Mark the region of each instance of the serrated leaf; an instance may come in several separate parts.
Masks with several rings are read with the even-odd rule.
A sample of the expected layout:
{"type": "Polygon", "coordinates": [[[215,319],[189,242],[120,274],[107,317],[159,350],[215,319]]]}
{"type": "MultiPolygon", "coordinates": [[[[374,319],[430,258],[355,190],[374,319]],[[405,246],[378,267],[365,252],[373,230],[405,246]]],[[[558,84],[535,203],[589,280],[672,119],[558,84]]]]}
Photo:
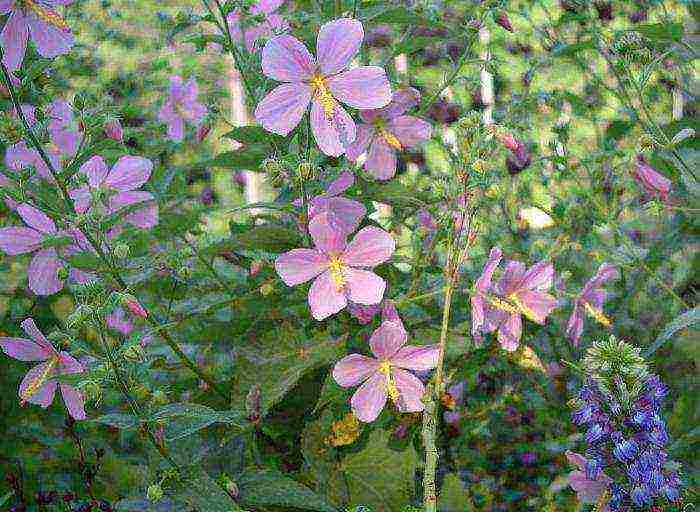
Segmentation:
{"type": "Polygon", "coordinates": [[[652,356],[661,346],[679,331],[700,322],[700,306],[696,306],[696,307],[682,314],[666,325],[662,333],[658,336],[653,344],[645,350],[644,355],[648,357],[652,356]]]}
{"type": "Polygon", "coordinates": [[[270,151],[269,146],[258,144],[244,145],[240,150],[223,152],[212,159],[201,163],[202,166],[219,167],[230,169],[242,169],[253,170],[257,169],[262,161],[269,155],[270,151]]]}
{"type": "Polygon", "coordinates": [[[683,34],[683,25],[680,23],[656,23],[652,24],[640,24],[635,26],[634,30],[639,32],[649,39],[657,41],[666,41],[670,40],[677,41],[681,41],[683,34]]]}
{"type": "Polygon", "coordinates": [[[243,473],[236,481],[240,494],[240,503],[245,507],[268,506],[291,507],[296,509],[323,512],[337,512],[336,508],[327,503],[324,499],[307,487],[277,471],[276,470],[250,470],[243,473]]]}
{"type": "Polygon", "coordinates": [[[114,413],[110,414],[106,414],[92,420],[94,422],[117,428],[122,429],[131,429],[136,427],[139,423],[139,419],[133,415],[121,413],[114,413]]]}
{"type": "Polygon", "coordinates": [[[149,421],[160,422],[167,422],[164,428],[164,437],[166,441],[173,441],[190,435],[215,423],[225,423],[236,426],[242,429],[245,428],[245,414],[238,411],[217,411],[206,406],[198,404],[184,403],[176,403],[164,406],[150,416],[149,421]]]}
{"type": "Polygon", "coordinates": [[[267,224],[253,227],[242,233],[234,235],[234,243],[239,247],[245,250],[258,250],[275,253],[279,253],[299,247],[302,241],[299,231],[280,226],[267,224]]]}

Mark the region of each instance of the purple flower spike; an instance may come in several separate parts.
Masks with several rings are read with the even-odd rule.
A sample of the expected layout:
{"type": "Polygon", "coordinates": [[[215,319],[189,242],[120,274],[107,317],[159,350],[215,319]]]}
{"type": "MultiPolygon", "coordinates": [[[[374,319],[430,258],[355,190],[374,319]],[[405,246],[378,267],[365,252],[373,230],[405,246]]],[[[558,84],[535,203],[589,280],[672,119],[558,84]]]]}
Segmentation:
{"type": "Polygon", "coordinates": [[[35,43],[38,53],[44,57],[51,58],[68,53],[74,43],[74,37],[68,25],[57,11],[57,7],[71,4],[74,0],[0,0],[0,15],[9,14],[0,36],[0,44],[3,50],[3,62],[10,71],[14,71],[20,67],[25,55],[28,40],[30,36],[35,43]]]}
{"type": "Polygon", "coordinates": [[[84,370],[81,364],[68,353],[56,351],[36,326],[33,319],[29,318],[22,322],[21,326],[30,339],[20,338],[0,337],[0,347],[8,356],[21,361],[41,361],[42,363],[29,370],[19,386],[19,396],[22,402],[28,402],[47,408],[53,401],[56,389],[59,386],[65,404],[71,416],[78,421],[86,419],[83,395],[79,390],[69,384],[59,383],[56,378],[60,375],[82,373],[84,370]]]}
{"type": "Polygon", "coordinates": [[[577,346],[583,331],[583,325],[585,314],[587,313],[604,326],[608,327],[612,324],[609,319],[603,314],[603,305],[607,294],[600,288],[607,282],[617,278],[619,274],[615,266],[604,262],[599,268],[595,275],[585,284],[580,294],[574,302],[574,308],[568,322],[566,333],[570,340],[577,346]]]}
{"type": "Polygon", "coordinates": [[[344,309],[350,301],[363,305],[378,304],[382,299],[386,286],[384,279],[369,270],[389,259],[395,250],[395,242],[389,233],[376,227],[369,226],[360,230],[350,243],[346,243],[346,235],[333,226],[327,215],[318,215],[309,223],[309,231],[314,241],[316,249],[295,249],[281,255],[275,261],[276,271],[288,286],[293,286],[315,279],[309,290],[308,299],[313,318],[322,320],[344,309]]]}
{"type": "Polygon", "coordinates": [[[255,116],[259,123],[268,131],[285,136],[295,128],[311,103],[311,127],[317,143],[322,152],[331,156],[341,156],[356,137],[356,124],[338,101],[358,109],[372,109],[386,106],[391,99],[390,85],[384,69],[374,66],[362,66],[346,70],[352,60],[358,52],[364,36],[363,26],[359,21],[345,18],[328,22],[321,27],[317,40],[317,61],[299,40],[289,35],[278,36],[269,40],[262,51],[262,70],[266,76],[283,83],[270,92],[257,106],[255,116]]]}
{"type": "Polygon", "coordinates": [[[417,412],[423,410],[424,405],[421,399],[425,391],[424,386],[421,381],[407,370],[418,371],[426,371],[436,367],[439,350],[438,345],[422,346],[405,346],[407,339],[406,331],[396,322],[383,322],[378,329],[374,331],[370,340],[370,347],[374,358],[352,353],[341,360],[334,366],[333,377],[341,387],[350,387],[361,384],[351,399],[351,407],[356,417],[363,422],[371,422],[376,419],[386,404],[387,398],[391,398],[401,412],[417,412]]]}
{"type": "Polygon", "coordinates": [[[327,214],[331,223],[340,230],[347,234],[351,233],[359,227],[360,222],[366,213],[366,208],[360,202],[343,197],[339,197],[342,193],[354,184],[354,175],[348,171],[344,171],[337,179],[330,183],[325,193],[315,197],[310,201],[308,215],[310,220],[321,214],[327,214]]]}
{"type": "Polygon", "coordinates": [[[378,180],[387,180],[395,176],[397,164],[397,152],[417,146],[431,137],[431,125],[420,118],[404,114],[419,103],[420,95],[417,90],[410,88],[397,91],[393,95],[391,103],[384,108],[372,110],[360,110],[360,117],[365,122],[357,127],[357,136],[354,143],[347,149],[347,156],[349,160],[356,161],[364,152],[369,151],[363,167],[378,180]]]}
{"type": "Polygon", "coordinates": [[[186,121],[197,126],[203,121],[206,113],[206,107],[197,100],[198,96],[198,87],[195,79],[190,79],[186,84],[180,76],[172,76],[170,79],[170,92],[169,97],[161,108],[159,114],[159,120],[167,125],[167,130],[168,136],[172,141],[179,142],[184,139],[186,121]]]}

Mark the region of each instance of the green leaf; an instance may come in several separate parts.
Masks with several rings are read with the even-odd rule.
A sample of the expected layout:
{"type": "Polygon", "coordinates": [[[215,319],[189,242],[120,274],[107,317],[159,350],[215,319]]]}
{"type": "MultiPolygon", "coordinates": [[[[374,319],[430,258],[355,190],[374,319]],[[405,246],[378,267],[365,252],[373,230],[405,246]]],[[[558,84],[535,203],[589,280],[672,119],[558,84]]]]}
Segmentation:
{"type": "Polygon", "coordinates": [[[639,32],[649,39],[657,41],[666,41],[670,40],[677,41],[681,41],[683,34],[683,25],[680,23],[656,23],[652,24],[642,24],[635,26],[634,30],[639,32]]]}
{"type": "Polygon", "coordinates": [[[100,259],[97,255],[91,253],[83,252],[70,256],[68,259],[71,267],[88,270],[94,270],[102,268],[102,263],[100,259]]]}
{"type": "Polygon", "coordinates": [[[270,153],[270,149],[268,145],[254,144],[244,146],[240,150],[224,152],[218,155],[213,159],[200,163],[201,166],[220,167],[231,169],[237,169],[256,170],[260,164],[270,153]]]}
{"type": "Polygon", "coordinates": [[[474,510],[474,506],[470,498],[468,493],[457,474],[451,473],[445,477],[440,490],[438,504],[438,510],[441,512],[454,512],[452,511],[468,512],[474,510]]]}
{"type": "Polygon", "coordinates": [[[173,403],[165,406],[151,415],[148,421],[160,422],[167,421],[164,433],[164,437],[168,442],[186,437],[215,423],[226,423],[245,429],[245,413],[238,411],[226,411],[220,412],[203,405],[188,403],[173,403]]]}
{"type": "Polygon", "coordinates": [[[260,250],[275,253],[279,253],[299,247],[302,242],[299,231],[284,227],[270,224],[266,224],[253,227],[243,232],[234,235],[234,242],[241,248],[245,250],[260,250]]]}
{"type": "Polygon", "coordinates": [[[341,461],[341,470],[344,474],[350,491],[350,506],[365,505],[370,506],[374,512],[400,512],[402,507],[410,501],[418,460],[417,454],[414,447],[410,445],[401,452],[388,448],[390,433],[383,430],[374,430],[370,435],[369,441],[362,451],[350,454],[341,461]]]}
{"type": "Polygon", "coordinates": [[[594,42],[590,40],[569,44],[564,44],[557,47],[552,51],[552,55],[560,57],[571,57],[584,50],[589,50],[595,48],[594,42]]]}
{"type": "Polygon", "coordinates": [[[694,309],[689,310],[677,317],[672,322],[668,323],[662,332],[651,346],[646,349],[644,353],[645,357],[650,357],[667,341],[679,331],[697,323],[700,322],[700,306],[696,306],[694,309]]]}
{"type": "Polygon", "coordinates": [[[4,496],[0,497],[0,507],[4,506],[14,494],[14,491],[8,491],[4,496]]]}
{"type": "Polygon", "coordinates": [[[386,23],[410,25],[423,25],[429,22],[428,20],[411,11],[405,7],[394,7],[385,10],[371,18],[371,21],[377,23],[386,23]]]}
{"type": "Polygon", "coordinates": [[[321,497],[308,488],[283,474],[273,470],[250,470],[243,473],[236,482],[239,488],[241,504],[245,507],[272,506],[289,507],[297,509],[324,512],[338,512],[335,508],[329,504],[321,497]]]}
{"type": "Polygon", "coordinates": [[[133,415],[120,413],[113,413],[100,416],[91,421],[120,429],[132,429],[139,425],[139,419],[133,415]]]}
{"type": "Polygon", "coordinates": [[[265,144],[270,144],[270,142],[280,141],[284,140],[275,134],[269,132],[260,126],[250,125],[252,126],[244,126],[235,128],[222,136],[222,138],[226,138],[237,141],[243,144],[254,144],[258,143],[265,144]]]}
{"type": "Polygon", "coordinates": [[[203,470],[199,469],[184,482],[173,497],[176,501],[181,501],[200,512],[229,512],[242,510],[224,490],[203,470]]]}

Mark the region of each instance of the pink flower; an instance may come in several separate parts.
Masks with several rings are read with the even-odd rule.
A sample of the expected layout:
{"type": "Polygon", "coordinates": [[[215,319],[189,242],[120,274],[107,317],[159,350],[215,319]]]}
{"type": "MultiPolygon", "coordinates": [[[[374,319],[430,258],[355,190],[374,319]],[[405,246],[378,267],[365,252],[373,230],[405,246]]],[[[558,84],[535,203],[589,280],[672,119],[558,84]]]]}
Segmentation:
{"type": "Polygon", "coordinates": [[[112,312],[111,314],[106,316],[105,321],[107,327],[125,336],[129,335],[133,330],[133,324],[130,318],[127,317],[123,308],[119,307],[112,312]]]}
{"type": "Polygon", "coordinates": [[[232,38],[237,41],[244,39],[246,48],[251,53],[255,52],[259,49],[255,43],[260,39],[267,39],[275,35],[286,31],[290,28],[288,22],[281,16],[275,13],[281,6],[285,0],[260,0],[250,8],[249,14],[253,16],[262,16],[263,20],[261,23],[254,25],[243,33],[240,26],[241,15],[239,11],[232,11],[227,16],[227,20],[232,38]]]}
{"type": "Polygon", "coordinates": [[[658,197],[663,203],[668,203],[668,196],[671,190],[671,181],[659,173],[647,163],[642,155],[638,155],[636,164],[632,172],[634,179],[642,186],[646,193],[653,197],[658,197]]]}
{"type": "Polygon", "coordinates": [[[55,100],[51,104],[46,114],[50,120],[48,124],[48,131],[55,151],[60,157],[71,158],[76,154],[80,141],[80,128],[74,118],[72,108],[70,104],[62,100],[55,100]]]}
{"type": "Polygon", "coordinates": [[[360,110],[360,117],[365,122],[357,127],[357,136],[354,142],[347,150],[346,156],[351,161],[355,161],[368,150],[367,158],[363,167],[376,178],[382,180],[388,180],[395,175],[397,164],[397,152],[409,148],[414,148],[431,137],[431,125],[423,120],[404,113],[417,105],[420,98],[418,91],[412,88],[395,91],[391,101],[385,108],[370,110],[360,110]]]}
{"type": "Polygon", "coordinates": [[[47,58],[51,58],[68,53],[74,43],[74,37],[68,25],[57,11],[57,6],[70,5],[74,0],[0,0],[0,15],[9,14],[0,36],[0,44],[3,50],[3,62],[10,71],[18,69],[21,65],[25,55],[28,41],[30,34],[40,55],[47,58]]]}
{"type": "Polygon", "coordinates": [[[175,142],[179,142],[183,140],[185,132],[185,123],[188,122],[198,125],[202,122],[206,113],[206,107],[197,100],[198,94],[198,87],[195,79],[190,79],[187,83],[183,83],[182,77],[177,76],[171,76],[170,81],[170,90],[169,97],[166,102],[161,108],[159,114],[159,120],[167,124],[168,137],[175,142]]]}
{"type": "Polygon", "coordinates": [[[84,409],[84,399],[80,391],[71,385],[58,382],[57,378],[61,375],[82,373],[84,369],[81,364],[68,353],[56,351],[30,318],[22,322],[21,327],[31,339],[0,337],[0,346],[8,356],[21,361],[42,361],[42,363],[29,370],[20,384],[19,389],[19,396],[22,402],[28,402],[47,408],[53,401],[56,389],[60,387],[62,397],[70,415],[77,420],[87,419],[84,409]]]}
{"type": "Polygon", "coordinates": [[[123,142],[123,129],[121,124],[118,119],[111,119],[105,123],[104,127],[105,135],[109,138],[118,142],[123,142]]]}
{"type": "MultiPolygon", "coordinates": [[[[60,275],[66,266],[64,259],[68,255],[79,252],[85,248],[76,237],[77,230],[58,231],[53,220],[37,209],[27,204],[21,204],[16,207],[17,212],[28,227],[8,227],[0,229],[0,249],[9,255],[35,253],[27,269],[29,287],[36,295],[50,295],[56,293],[64,287],[64,278],[60,275]]],[[[79,271],[71,270],[68,276],[74,281],[83,283],[89,280],[89,276],[79,271]]]]}
{"type": "Polygon", "coordinates": [[[107,213],[111,214],[135,205],[143,204],[143,208],[137,208],[124,216],[124,221],[142,229],[148,229],[158,224],[158,206],[153,195],[149,192],[138,190],[149,179],[152,169],[152,162],[145,158],[127,155],[120,158],[110,170],[102,157],[95,155],[81,166],[79,172],[87,177],[88,183],[69,192],[74,202],[74,208],[77,213],[84,213],[90,209],[104,207],[107,213]],[[100,200],[94,200],[94,196],[99,196],[100,200]]]}
{"type": "Polygon", "coordinates": [[[389,396],[401,412],[417,412],[423,410],[424,405],[421,399],[425,391],[422,381],[406,370],[426,371],[436,367],[439,350],[438,345],[422,346],[405,346],[407,339],[407,333],[397,322],[383,322],[370,338],[370,347],[374,358],[358,354],[352,354],[345,357],[335,364],[332,376],[341,387],[351,387],[362,383],[351,398],[351,407],[356,417],[363,422],[371,422],[376,419],[384,407],[389,396]]]}
{"type": "MultiPolygon", "coordinates": [[[[608,488],[613,480],[602,471],[595,480],[591,480],[587,477],[585,467],[585,458],[577,453],[567,451],[566,456],[569,462],[580,469],[570,473],[568,478],[570,487],[577,493],[577,497],[580,502],[586,504],[596,504],[601,496],[608,488]]],[[[607,504],[601,509],[601,512],[609,512],[609,508],[607,504]]]]}
{"type": "Polygon", "coordinates": [[[315,279],[309,290],[308,301],[313,317],[318,320],[322,320],[344,309],[349,301],[364,305],[378,304],[382,299],[386,286],[384,279],[369,270],[389,259],[395,250],[395,243],[392,237],[385,231],[375,227],[365,227],[358,232],[350,243],[346,243],[346,234],[333,227],[327,215],[318,215],[308,224],[316,249],[295,249],[281,255],[275,261],[276,271],[288,286],[293,286],[315,279]]]}
{"type": "Polygon", "coordinates": [[[580,294],[574,301],[574,308],[568,322],[566,333],[570,340],[577,346],[579,343],[583,328],[583,321],[586,312],[606,327],[610,327],[610,322],[604,314],[602,308],[607,294],[601,288],[605,283],[618,277],[618,272],[615,266],[604,262],[599,268],[595,275],[585,284],[580,294]]]}
{"type": "Polygon", "coordinates": [[[146,309],[141,305],[135,297],[131,296],[126,296],[122,301],[122,305],[128,309],[131,314],[137,317],[144,319],[148,317],[148,313],[146,309]]]}
{"type": "Polygon", "coordinates": [[[483,332],[498,331],[498,341],[505,350],[513,351],[517,349],[522,330],[522,315],[539,324],[543,324],[556,305],[556,299],[545,292],[552,287],[554,271],[551,263],[540,261],[527,270],[521,262],[509,260],[500,280],[493,286],[492,281],[493,273],[501,261],[502,254],[499,248],[493,248],[482,274],[475,284],[475,292],[471,299],[472,313],[472,334],[475,340],[479,341],[483,332]]]}
{"type": "Polygon", "coordinates": [[[311,127],[317,143],[323,153],[333,156],[339,156],[345,153],[347,146],[355,140],[356,130],[354,121],[338,102],[342,102],[352,107],[362,109],[381,108],[390,102],[391,94],[389,82],[384,69],[374,66],[361,66],[344,71],[358,52],[364,36],[362,24],[357,20],[339,19],[324,24],[319,31],[317,41],[317,62],[300,40],[288,35],[277,36],[269,40],[262,51],[262,70],[266,76],[284,83],[278,86],[265,97],[256,108],[255,117],[266,130],[285,136],[296,127],[311,103],[311,127]]]}
{"type": "Polygon", "coordinates": [[[310,221],[318,215],[327,214],[332,225],[347,234],[351,233],[357,229],[361,220],[366,215],[366,208],[360,202],[339,196],[354,184],[354,175],[348,171],[344,171],[337,179],[330,183],[325,193],[311,199],[308,213],[310,221]]]}

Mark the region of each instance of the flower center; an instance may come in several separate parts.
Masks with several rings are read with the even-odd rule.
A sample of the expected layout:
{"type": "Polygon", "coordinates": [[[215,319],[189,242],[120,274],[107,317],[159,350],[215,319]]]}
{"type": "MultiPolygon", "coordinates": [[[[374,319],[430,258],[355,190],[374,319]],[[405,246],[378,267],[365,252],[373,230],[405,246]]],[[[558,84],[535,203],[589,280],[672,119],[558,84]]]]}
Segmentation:
{"type": "Polygon", "coordinates": [[[488,302],[493,306],[501,310],[512,314],[519,313],[520,311],[517,306],[511,303],[496,296],[488,296],[488,302]]]}
{"type": "Polygon", "coordinates": [[[329,270],[332,280],[338,291],[342,290],[346,283],[346,278],[344,274],[345,265],[341,259],[337,257],[331,257],[329,264],[329,270]]]}
{"type": "Polygon", "coordinates": [[[386,128],[386,121],[381,118],[377,118],[373,123],[376,129],[379,134],[385,141],[389,146],[394,148],[400,151],[403,149],[401,144],[397,137],[386,128]]]}
{"type": "Polygon", "coordinates": [[[20,395],[22,402],[28,401],[32,396],[38,392],[41,387],[45,384],[53,372],[54,368],[58,365],[59,361],[58,357],[53,357],[46,365],[46,367],[43,372],[30,383],[20,395]]]}
{"type": "Polygon", "coordinates": [[[603,312],[595,308],[588,303],[583,301],[583,305],[587,313],[594,319],[601,324],[606,327],[610,327],[612,323],[610,319],[605,316],[603,312]]]}
{"type": "Polygon", "coordinates": [[[311,79],[310,82],[315,98],[322,106],[326,117],[330,119],[333,115],[335,110],[335,100],[328,89],[324,77],[319,74],[315,74],[311,79]]]}
{"type": "Polygon", "coordinates": [[[391,365],[389,361],[380,362],[379,371],[384,374],[386,378],[387,392],[389,397],[392,401],[397,402],[400,396],[398,389],[395,384],[391,372],[391,365]]]}
{"type": "Polygon", "coordinates": [[[516,294],[511,294],[508,298],[516,307],[519,312],[529,319],[534,322],[538,322],[536,314],[532,310],[522,303],[519,299],[516,294]]]}
{"type": "Polygon", "coordinates": [[[46,6],[42,5],[35,0],[20,0],[19,3],[25,13],[33,12],[40,20],[65,32],[70,32],[70,28],[61,15],[46,6]]]}

